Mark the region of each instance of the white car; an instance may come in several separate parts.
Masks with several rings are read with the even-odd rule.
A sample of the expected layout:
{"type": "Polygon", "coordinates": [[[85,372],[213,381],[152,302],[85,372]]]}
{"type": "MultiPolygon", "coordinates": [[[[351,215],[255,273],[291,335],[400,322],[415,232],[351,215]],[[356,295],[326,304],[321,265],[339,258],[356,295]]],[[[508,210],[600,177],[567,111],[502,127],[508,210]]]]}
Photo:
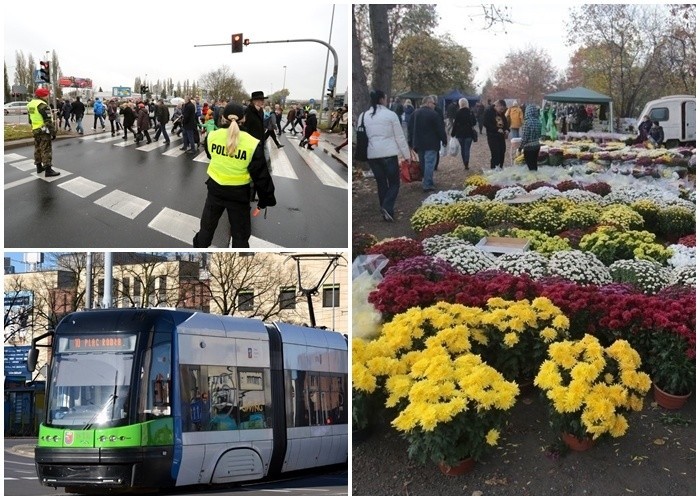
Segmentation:
{"type": "Polygon", "coordinates": [[[15,114],[27,114],[27,109],[28,101],[15,101],[17,102],[12,102],[4,104],[4,115],[15,114]]]}

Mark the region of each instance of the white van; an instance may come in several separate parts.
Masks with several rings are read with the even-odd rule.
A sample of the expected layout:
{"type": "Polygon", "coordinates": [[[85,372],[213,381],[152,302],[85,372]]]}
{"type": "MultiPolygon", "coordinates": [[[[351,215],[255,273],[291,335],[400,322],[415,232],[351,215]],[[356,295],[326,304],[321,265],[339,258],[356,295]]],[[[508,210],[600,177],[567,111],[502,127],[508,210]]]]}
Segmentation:
{"type": "Polygon", "coordinates": [[[691,95],[672,95],[648,102],[645,106],[637,122],[637,127],[641,124],[643,116],[648,115],[652,122],[657,120],[662,128],[663,126],[666,147],[675,147],[682,143],[692,142],[694,144],[696,140],[696,97],[691,95]]]}

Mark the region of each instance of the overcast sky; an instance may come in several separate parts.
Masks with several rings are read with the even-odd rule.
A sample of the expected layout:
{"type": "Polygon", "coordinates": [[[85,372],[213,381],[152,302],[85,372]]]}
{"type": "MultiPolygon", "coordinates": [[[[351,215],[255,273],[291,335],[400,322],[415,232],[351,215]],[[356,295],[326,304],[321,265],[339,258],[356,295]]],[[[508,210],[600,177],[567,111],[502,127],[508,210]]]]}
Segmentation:
{"type": "Polygon", "coordinates": [[[575,48],[566,46],[565,41],[569,9],[577,2],[566,1],[554,3],[529,1],[531,2],[507,2],[513,24],[497,25],[485,31],[481,7],[477,4],[438,2],[439,25],[436,30],[438,34],[449,33],[457,43],[469,49],[477,67],[475,82],[479,91],[489,76],[493,76],[496,67],[502,63],[508,53],[531,47],[545,49],[551,57],[553,65],[557,70],[564,71],[575,48]]]}
{"type": "Polygon", "coordinates": [[[109,92],[115,86],[133,87],[136,76],[153,83],[158,79],[172,78],[174,83],[199,80],[204,74],[227,65],[242,82],[247,93],[262,89],[266,95],[287,86],[291,99],[320,98],[333,71],[333,55],[329,55],[327,76],[324,81],[327,48],[322,44],[310,42],[251,44],[235,55],[231,51],[231,34],[240,32],[252,42],[277,40],[316,39],[328,42],[333,18],[331,44],[338,54],[338,76],[336,93],[344,93],[348,87],[349,47],[349,4],[336,4],[333,17],[333,3],[317,1],[233,1],[179,2],[159,0],[126,3],[101,0],[77,3],[41,0],[33,0],[30,9],[9,9],[9,4],[4,5],[4,54],[11,86],[14,82],[16,53],[21,50],[27,58],[32,53],[37,66],[47,52],[56,52],[63,75],[92,79],[94,88],[109,92]],[[194,45],[225,43],[227,46],[194,48],[194,45]]]}

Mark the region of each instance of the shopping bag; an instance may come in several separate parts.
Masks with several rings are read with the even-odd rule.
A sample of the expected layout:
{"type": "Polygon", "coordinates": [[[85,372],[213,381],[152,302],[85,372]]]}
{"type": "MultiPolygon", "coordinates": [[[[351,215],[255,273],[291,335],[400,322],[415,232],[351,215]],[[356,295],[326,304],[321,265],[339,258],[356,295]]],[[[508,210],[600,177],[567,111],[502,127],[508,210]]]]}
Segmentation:
{"type": "Polygon", "coordinates": [[[313,132],[312,133],[309,139],[309,144],[312,145],[317,145],[319,141],[321,133],[317,130],[313,132]]]}
{"type": "Polygon", "coordinates": [[[458,155],[460,150],[460,145],[458,140],[456,137],[452,137],[449,142],[448,145],[448,155],[454,157],[458,155]]]}
{"type": "Polygon", "coordinates": [[[402,182],[407,183],[419,181],[422,181],[423,176],[420,168],[420,164],[417,160],[411,159],[405,159],[400,162],[400,177],[402,182]]]}
{"type": "Polygon", "coordinates": [[[368,157],[368,135],[367,135],[364,123],[364,112],[361,116],[361,121],[358,125],[356,129],[356,144],[353,149],[355,156],[355,160],[360,161],[367,161],[368,157]]]}

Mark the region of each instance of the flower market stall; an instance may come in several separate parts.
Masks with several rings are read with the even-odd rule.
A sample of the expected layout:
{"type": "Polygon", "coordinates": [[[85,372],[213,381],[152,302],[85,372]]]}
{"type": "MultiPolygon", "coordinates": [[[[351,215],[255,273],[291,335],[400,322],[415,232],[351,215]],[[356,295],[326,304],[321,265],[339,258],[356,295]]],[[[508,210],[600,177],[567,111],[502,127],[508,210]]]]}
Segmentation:
{"type": "Polygon", "coordinates": [[[695,184],[688,172],[695,150],[657,151],[589,141],[551,143],[544,151],[548,163],[553,151],[557,158],[534,173],[521,166],[466,178],[464,189],[431,193],[409,219],[417,236],[376,241],[371,235],[353,235],[355,263],[373,262],[367,272],[353,273],[353,422],[363,428],[380,415],[407,439],[407,453],[417,462],[454,465],[466,458],[488,461],[496,448],[509,438],[502,423],[513,418],[514,403],[533,385],[549,403],[551,428],[597,444],[602,436],[623,440],[629,425],[626,415],[641,410],[658,391],[683,396],[694,390],[696,325],[695,184]],[[528,242],[515,252],[493,252],[479,243],[490,237],[528,242]]]}
{"type": "Polygon", "coordinates": [[[543,96],[546,102],[556,103],[579,104],[592,104],[606,107],[608,111],[606,115],[608,125],[607,132],[614,132],[614,127],[612,98],[584,87],[577,87],[575,88],[566,90],[550,94],[543,96]]]}

